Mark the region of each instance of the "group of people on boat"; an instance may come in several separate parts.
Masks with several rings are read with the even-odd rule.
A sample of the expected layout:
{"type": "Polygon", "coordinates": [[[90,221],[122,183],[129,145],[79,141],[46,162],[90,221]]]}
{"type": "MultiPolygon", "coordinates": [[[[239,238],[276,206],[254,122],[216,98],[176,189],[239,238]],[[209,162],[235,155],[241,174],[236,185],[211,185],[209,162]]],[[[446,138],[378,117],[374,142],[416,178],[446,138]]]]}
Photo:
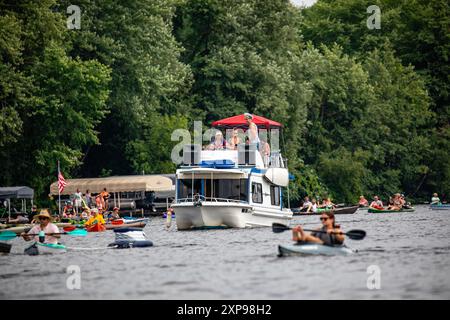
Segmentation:
{"type": "Polygon", "coordinates": [[[73,214],[74,211],[77,214],[79,214],[86,208],[96,208],[99,210],[106,210],[109,208],[108,201],[110,195],[106,188],[104,188],[103,191],[95,195],[88,190],[83,194],[78,188],[72,196],[73,201],[67,201],[63,211],[63,216],[73,214]]]}
{"type": "MultiPolygon", "coordinates": [[[[257,125],[253,121],[253,117],[250,113],[245,113],[244,116],[247,122],[248,128],[247,134],[245,136],[245,144],[255,144],[258,150],[261,154],[265,163],[268,163],[268,158],[270,157],[271,151],[270,144],[266,141],[260,139],[257,125]]],[[[239,128],[236,127],[232,129],[232,135],[230,139],[226,140],[220,130],[217,130],[214,137],[208,145],[203,148],[209,150],[238,150],[238,145],[244,143],[239,134],[239,128]]]]}
{"type": "Polygon", "coordinates": [[[411,208],[411,207],[410,203],[406,202],[405,196],[403,194],[397,193],[390,197],[389,198],[386,209],[381,199],[376,195],[373,196],[373,201],[369,204],[368,200],[362,195],[360,196],[359,203],[358,203],[360,207],[367,207],[379,210],[400,210],[404,208],[411,208]]]}
{"type": "Polygon", "coordinates": [[[330,200],[332,199],[328,197],[322,200],[322,202],[319,201],[314,198],[310,201],[310,197],[306,196],[302,205],[299,211],[302,212],[309,213],[313,213],[317,212],[317,209],[332,209],[336,208],[336,204],[335,204],[330,200]]]}

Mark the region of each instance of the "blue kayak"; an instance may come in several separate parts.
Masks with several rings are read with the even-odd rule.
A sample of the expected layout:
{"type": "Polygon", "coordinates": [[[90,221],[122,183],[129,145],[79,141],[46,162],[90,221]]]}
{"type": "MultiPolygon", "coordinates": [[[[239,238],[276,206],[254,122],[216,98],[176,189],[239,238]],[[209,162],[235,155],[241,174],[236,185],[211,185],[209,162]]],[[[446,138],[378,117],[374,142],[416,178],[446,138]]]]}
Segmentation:
{"type": "Polygon", "coordinates": [[[442,204],[438,205],[431,205],[430,208],[432,210],[450,210],[450,204],[442,204]]]}
{"type": "Polygon", "coordinates": [[[352,249],[345,246],[329,246],[318,244],[302,244],[280,245],[278,246],[279,256],[301,255],[350,255],[356,252],[356,251],[352,249]]]}

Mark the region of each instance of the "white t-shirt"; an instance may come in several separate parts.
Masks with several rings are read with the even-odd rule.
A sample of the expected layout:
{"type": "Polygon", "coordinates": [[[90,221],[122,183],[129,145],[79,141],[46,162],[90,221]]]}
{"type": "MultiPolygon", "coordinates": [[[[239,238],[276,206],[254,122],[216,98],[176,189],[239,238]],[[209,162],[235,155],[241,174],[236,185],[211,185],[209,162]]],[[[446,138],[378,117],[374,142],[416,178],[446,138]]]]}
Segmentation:
{"type": "MultiPolygon", "coordinates": [[[[48,223],[48,225],[42,230],[40,225],[36,225],[27,233],[30,234],[38,234],[40,231],[44,231],[44,233],[60,233],[59,229],[56,225],[52,223],[48,223]]],[[[46,235],[44,243],[54,244],[58,244],[58,239],[52,236],[50,236],[46,235]]],[[[39,236],[35,236],[35,241],[39,241],[39,236]]]]}

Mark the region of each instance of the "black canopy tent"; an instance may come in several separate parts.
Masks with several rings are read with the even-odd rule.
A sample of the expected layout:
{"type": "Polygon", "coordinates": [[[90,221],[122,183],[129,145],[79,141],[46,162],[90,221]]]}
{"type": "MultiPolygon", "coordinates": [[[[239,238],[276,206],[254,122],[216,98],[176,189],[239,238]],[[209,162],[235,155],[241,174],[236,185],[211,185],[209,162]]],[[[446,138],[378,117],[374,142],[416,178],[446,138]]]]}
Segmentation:
{"type": "Polygon", "coordinates": [[[3,202],[3,200],[7,200],[8,206],[8,216],[10,219],[11,215],[10,199],[21,199],[22,201],[22,207],[21,211],[26,213],[26,200],[29,199],[31,200],[31,205],[33,204],[34,192],[35,191],[31,188],[26,186],[18,186],[14,187],[0,187],[0,198],[3,202]]]}

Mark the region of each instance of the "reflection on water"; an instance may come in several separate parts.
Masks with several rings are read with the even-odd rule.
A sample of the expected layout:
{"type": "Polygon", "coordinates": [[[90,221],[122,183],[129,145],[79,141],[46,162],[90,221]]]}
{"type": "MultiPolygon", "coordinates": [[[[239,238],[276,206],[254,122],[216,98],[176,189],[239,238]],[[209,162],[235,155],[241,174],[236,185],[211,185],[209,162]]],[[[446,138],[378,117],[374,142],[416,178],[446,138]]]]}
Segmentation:
{"type": "MultiPolygon", "coordinates": [[[[11,254],[0,257],[0,299],[185,299],[423,299],[450,299],[450,279],[447,275],[450,262],[450,224],[447,211],[432,211],[423,205],[413,213],[371,214],[364,211],[351,215],[340,215],[336,217],[344,230],[363,229],[367,231],[367,237],[361,241],[346,240],[347,245],[358,250],[355,256],[326,257],[322,256],[277,258],[277,244],[292,242],[290,231],[276,235],[268,228],[212,230],[183,232],[177,232],[174,226],[167,232],[162,218],[153,218],[144,231],[154,243],[155,247],[117,250],[105,247],[114,240],[113,232],[89,233],[87,237],[64,237],[67,246],[81,249],[54,256],[26,256],[22,254],[25,244],[20,238],[10,241],[13,245],[11,254]],[[78,265],[81,270],[81,290],[67,290],[66,282],[69,275],[66,271],[69,265],[78,265]],[[367,268],[371,265],[378,265],[381,271],[381,290],[367,290],[367,268]]],[[[310,226],[320,222],[317,216],[295,217],[292,224],[304,223],[310,226]]]]}

